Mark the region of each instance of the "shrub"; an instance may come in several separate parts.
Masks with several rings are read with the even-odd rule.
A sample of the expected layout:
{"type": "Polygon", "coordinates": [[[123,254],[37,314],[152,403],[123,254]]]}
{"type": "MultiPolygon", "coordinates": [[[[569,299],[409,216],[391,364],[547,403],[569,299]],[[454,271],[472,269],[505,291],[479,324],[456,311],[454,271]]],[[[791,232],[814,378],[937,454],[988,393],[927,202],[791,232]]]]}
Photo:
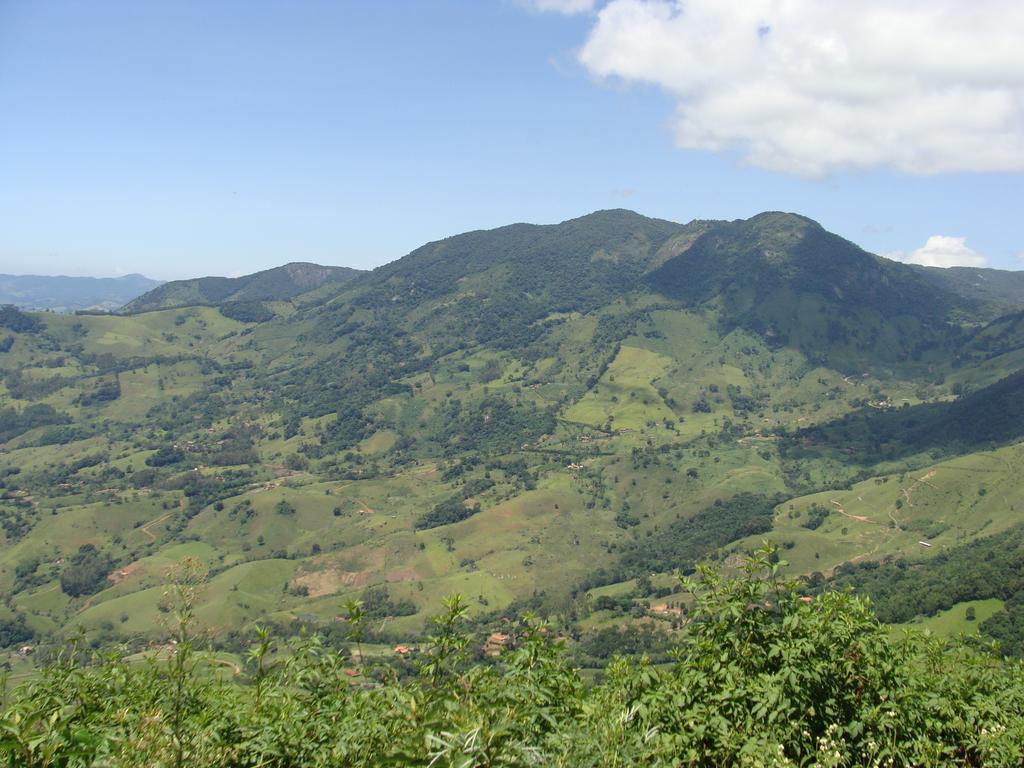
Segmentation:
{"type": "MultiPolygon", "coordinates": [[[[780,578],[777,554],[768,547],[750,558],[741,577],[732,579],[705,568],[682,584],[695,596],[672,664],[655,667],[645,659],[612,659],[600,683],[585,686],[552,631],[532,618],[504,628],[511,648],[487,663],[473,663],[478,640],[465,629],[466,606],[458,596],[447,600],[432,637],[409,661],[389,666],[358,654],[369,617],[358,602],[348,604],[345,618],[353,648],[347,654],[330,651],[318,636],[301,636],[282,654],[266,630],[258,631],[247,657],[243,685],[223,684],[193,651],[190,601],[175,598],[188,590],[169,590],[168,614],[179,622],[174,653],[146,665],[115,658],[80,668],[69,655],[14,692],[0,715],[0,758],[11,765],[400,766],[707,766],[1020,765],[1024,755],[1024,670],[970,646],[912,633],[898,639],[873,616],[867,604],[849,593],[824,593],[811,599],[780,578]],[[399,667],[412,675],[403,680],[393,673],[399,667]]],[[[370,592],[369,601],[384,604],[383,592],[370,592]]]]}

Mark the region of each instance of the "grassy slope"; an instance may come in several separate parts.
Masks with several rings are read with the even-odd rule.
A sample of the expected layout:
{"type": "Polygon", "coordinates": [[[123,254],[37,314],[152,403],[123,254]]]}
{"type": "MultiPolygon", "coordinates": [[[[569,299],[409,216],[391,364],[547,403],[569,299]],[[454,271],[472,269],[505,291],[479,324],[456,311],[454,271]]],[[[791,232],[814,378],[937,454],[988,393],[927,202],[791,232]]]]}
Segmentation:
{"type": "MultiPolygon", "coordinates": [[[[778,508],[772,538],[793,545],[785,554],[794,572],[828,571],[844,561],[902,553],[928,557],[968,539],[1002,530],[1019,518],[1021,448],[1015,445],[905,472],[896,465],[864,468],[871,478],[852,487],[806,495],[807,488],[840,488],[851,474],[844,464],[811,457],[792,462],[779,454],[773,432],[833,422],[863,399],[915,403],[951,397],[954,383],[980,387],[1017,367],[1012,329],[994,328],[999,355],[965,366],[948,357],[840,372],[799,350],[827,332],[817,300],[806,298],[805,322],[787,328],[798,344],[774,347],[753,331],[725,322],[720,306],[667,307],[661,296],[641,292],[592,312],[552,312],[541,317],[536,354],[523,354],[491,344],[464,344],[399,380],[410,390],[378,397],[366,406],[377,427],[346,450],[314,459],[292,471],[287,464],[339,418],[332,412],[301,418],[295,435],[284,434],[288,410],[277,394],[282,376],[299,367],[341,365],[351,350],[351,337],[310,342],[332,306],[348,307],[358,293],[340,292],[326,305],[280,311],[278,321],[254,325],[231,321],[212,308],[159,311],[131,317],[49,317],[45,335],[19,334],[1,365],[40,380],[60,375],[74,382],[35,401],[12,399],[4,384],[0,390],[8,404],[48,403],[96,432],[63,445],[37,445],[44,428],[29,431],[8,443],[1,465],[20,468],[23,478],[103,452],[107,461],[75,473],[68,487],[33,488],[28,508],[35,519],[32,529],[0,550],[0,588],[13,590],[15,565],[39,556],[41,584],[14,593],[13,602],[41,632],[64,626],[134,634],[159,626],[161,587],[170,568],[185,555],[196,557],[213,573],[201,597],[200,615],[217,631],[269,616],[311,615],[330,621],[344,601],[375,585],[387,585],[393,600],[410,599],[421,612],[384,622],[396,632],[415,632],[446,593],[463,592],[479,614],[545,592],[550,610],[569,610],[573,586],[595,567],[714,501],[743,491],[795,497],[778,508]],[[444,456],[445,444],[432,436],[450,401],[458,398],[466,411],[486,396],[558,411],[555,431],[486,461],[524,460],[537,480],[531,491],[500,469],[473,468],[466,477],[480,479],[488,470],[496,485],[478,498],[482,512],[454,525],[415,532],[412,521],[462,486],[443,475],[461,456],[444,456]],[[188,501],[181,488],[129,485],[129,478],[104,480],[103,466],[136,471],[168,440],[213,442],[241,423],[255,425],[258,460],[244,486],[183,520],[188,501]],[[110,587],[89,598],[69,599],[57,587],[58,562],[85,541],[104,548],[118,561],[110,587]],[[117,400],[83,407],[77,397],[113,375],[100,369],[95,356],[139,357],[138,366],[116,373],[122,392],[117,400]],[[619,318],[645,309],[602,371],[599,358],[614,348],[594,342],[603,318],[619,318]],[[231,408],[204,422],[189,397],[225,397],[231,408]],[[835,511],[813,532],[800,524],[812,502],[835,511]],[[187,416],[166,433],[154,425],[154,414],[187,416]],[[337,462],[349,467],[376,477],[337,476],[337,462]],[[637,524],[621,528],[618,515],[627,508],[637,524]],[[285,499],[296,511],[282,516],[275,507],[285,499]]],[[[402,316],[403,329],[425,349],[440,345],[459,302],[443,295],[402,316]]],[[[349,317],[364,323],[380,316],[379,309],[356,308],[349,317]]],[[[994,347],[980,335],[970,340],[970,354],[981,355],[994,347]]],[[[198,473],[216,479],[230,468],[210,466],[198,473]]],[[[881,324],[880,338],[891,332],[898,347],[901,329],[881,324]]],[[[739,551],[755,542],[743,540],[728,549],[739,551]]]]}

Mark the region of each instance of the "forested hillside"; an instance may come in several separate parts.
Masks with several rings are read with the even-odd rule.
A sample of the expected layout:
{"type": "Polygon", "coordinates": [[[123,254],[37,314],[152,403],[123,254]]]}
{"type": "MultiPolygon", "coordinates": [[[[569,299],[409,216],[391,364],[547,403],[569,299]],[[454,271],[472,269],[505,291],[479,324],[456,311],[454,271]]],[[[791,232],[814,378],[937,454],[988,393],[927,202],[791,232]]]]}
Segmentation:
{"type": "MultiPolygon", "coordinates": [[[[132,313],[196,305],[205,305],[226,307],[250,305],[257,302],[288,300],[326,284],[348,282],[360,274],[359,270],[298,262],[236,278],[222,277],[206,277],[165,283],[125,303],[123,312],[132,313]]],[[[257,320],[269,320],[271,316],[252,319],[257,320]]]]}
{"type": "Polygon", "coordinates": [[[145,653],[174,637],[164,596],[170,572],[185,558],[203,575],[192,612],[211,657],[238,678],[257,626],[271,626],[281,639],[306,632],[350,650],[343,605],[361,601],[366,653],[395,658],[394,646],[420,644],[445,596],[461,594],[478,651],[529,611],[549,622],[572,666],[603,667],[618,649],[668,661],[670,648],[690,640],[692,599],[673,577],[713,561],[732,574],[765,538],[775,543],[790,575],[816,595],[847,584],[875,600],[883,621],[936,624],[1001,642],[1006,653],[1020,653],[1020,590],[981,588],[995,581],[1012,585],[1024,480],[1021,374],[1024,367],[1023,305],[1011,290],[981,291],[972,280],[945,279],[871,255],[799,215],[769,212],[745,221],[677,224],[615,209],[550,226],[521,224],[446,238],[367,274],[295,264],[236,280],[167,283],[116,315],[53,316],[5,308],[0,313],[0,593],[0,643],[14,682],[30,678],[76,636],[83,647],[145,653]],[[984,549],[992,564],[956,591],[925,587],[951,580],[984,549]]]}

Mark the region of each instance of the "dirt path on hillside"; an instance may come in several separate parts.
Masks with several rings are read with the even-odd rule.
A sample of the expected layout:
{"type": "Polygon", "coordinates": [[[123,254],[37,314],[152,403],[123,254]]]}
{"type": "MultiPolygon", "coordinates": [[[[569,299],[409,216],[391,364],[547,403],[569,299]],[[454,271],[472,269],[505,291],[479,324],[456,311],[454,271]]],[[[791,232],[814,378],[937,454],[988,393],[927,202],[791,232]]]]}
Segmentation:
{"type": "Polygon", "coordinates": [[[844,516],[859,522],[868,523],[874,523],[874,521],[865,516],[857,515],[847,512],[841,503],[835,499],[831,499],[830,503],[837,508],[837,511],[844,516]]]}
{"type": "Polygon", "coordinates": [[[901,490],[906,500],[907,506],[913,507],[912,496],[919,486],[923,484],[937,490],[929,481],[936,476],[937,471],[932,469],[918,479],[908,487],[901,490]]]}
{"type": "Polygon", "coordinates": [[[155,541],[157,537],[149,529],[153,526],[158,524],[168,519],[173,513],[169,512],[145,524],[138,529],[149,537],[153,541],[155,541]]]}
{"type": "Polygon", "coordinates": [[[108,579],[115,585],[120,583],[134,574],[141,568],[139,561],[135,561],[122,568],[114,571],[108,575],[108,579]]]}
{"type": "MultiPolygon", "coordinates": [[[[893,505],[885,511],[892,525],[887,528],[883,528],[883,535],[877,542],[871,550],[857,555],[846,562],[853,563],[866,559],[876,554],[890,541],[901,532],[900,520],[896,515],[897,508],[893,505]]],[[[926,485],[934,489],[939,490],[930,482],[936,475],[938,471],[931,469],[908,486],[900,490],[908,506],[913,507],[912,499],[914,492],[922,485],[926,485]]],[[[831,498],[830,502],[840,514],[860,522],[876,524],[878,523],[864,516],[854,515],[846,511],[841,502],[831,498]]],[[[828,572],[834,575],[835,567],[828,572]]],[[[859,496],[857,500],[863,500],[859,496]]]]}

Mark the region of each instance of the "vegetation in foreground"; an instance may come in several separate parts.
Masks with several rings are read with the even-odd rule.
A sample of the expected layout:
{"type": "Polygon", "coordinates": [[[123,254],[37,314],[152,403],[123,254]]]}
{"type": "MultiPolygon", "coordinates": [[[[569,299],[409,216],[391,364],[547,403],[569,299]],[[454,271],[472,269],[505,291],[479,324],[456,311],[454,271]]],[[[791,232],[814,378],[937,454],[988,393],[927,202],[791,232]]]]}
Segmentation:
{"type": "Polygon", "coordinates": [[[770,766],[1020,766],[1024,753],[1024,669],[981,648],[910,633],[896,640],[865,602],[849,593],[826,592],[812,599],[780,577],[776,553],[768,546],[751,556],[738,579],[702,567],[697,580],[681,580],[694,597],[672,663],[657,668],[645,660],[614,660],[598,684],[587,686],[567,662],[560,641],[540,623],[527,621],[519,628],[516,646],[492,663],[471,662],[472,640],[461,630],[465,609],[458,597],[446,601],[446,612],[435,621],[435,635],[420,654],[418,674],[407,680],[359,660],[360,608],[350,606],[355,654],[347,656],[328,650],[313,636],[277,652],[265,632],[254,640],[247,662],[246,685],[224,684],[204,670],[190,631],[195,592],[186,582],[172,589],[179,634],[172,654],[140,664],[113,655],[91,666],[75,663],[72,655],[48,669],[41,678],[9,694],[0,722],[0,755],[11,766],[365,766],[398,765],[477,766],[751,765],[770,766]]]}

